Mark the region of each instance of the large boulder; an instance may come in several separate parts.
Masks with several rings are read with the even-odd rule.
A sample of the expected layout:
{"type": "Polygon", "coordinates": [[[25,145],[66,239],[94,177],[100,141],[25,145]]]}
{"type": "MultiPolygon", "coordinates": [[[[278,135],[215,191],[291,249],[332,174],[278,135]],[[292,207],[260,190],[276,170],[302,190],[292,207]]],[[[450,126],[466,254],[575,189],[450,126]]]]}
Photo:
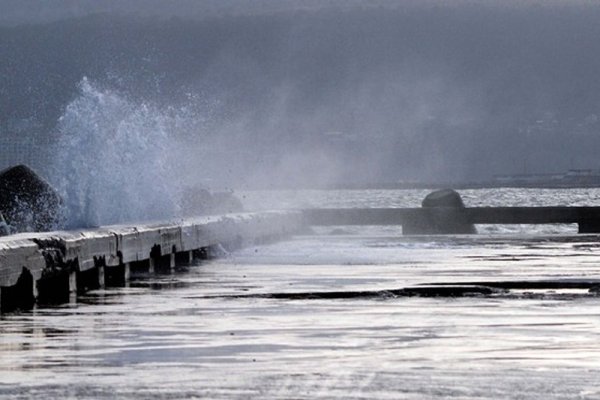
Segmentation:
{"type": "Polygon", "coordinates": [[[0,172],[0,211],[13,232],[36,231],[48,231],[56,228],[61,219],[61,208],[62,200],[56,191],[43,179],[28,167],[24,165],[17,165],[0,172]]]}
{"type": "Polygon", "coordinates": [[[475,226],[467,220],[465,215],[461,211],[465,206],[459,193],[451,189],[441,189],[428,194],[422,202],[422,206],[425,210],[420,217],[412,221],[408,221],[403,226],[403,234],[473,234],[477,233],[475,226]]]}
{"type": "Polygon", "coordinates": [[[422,202],[422,207],[426,208],[437,207],[445,207],[460,208],[464,208],[465,206],[459,193],[452,189],[441,189],[430,193],[426,196],[422,202]]]}
{"type": "Polygon", "coordinates": [[[182,215],[190,217],[192,216],[222,214],[238,212],[244,211],[241,201],[231,192],[216,192],[212,193],[205,189],[200,187],[188,187],[183,191],[180,205],[181,209],[182,215]]]}
{"type": "Polygon", "coordinates": [[[195,187],[188,187],[183,190],[180,205],[182,215],[187,217],[210,214],[212,210],[213,202],[211,193],[206,189],[193,186],[195,187]]]}
{"type": "Polygon", "coordinates": [[[212,194],[213,198],[213,209],[215,213],[219,214],[240,212],[244,211],[242,203],[231,191],[227,191],[225,192],[215,192],[212,194]]]}

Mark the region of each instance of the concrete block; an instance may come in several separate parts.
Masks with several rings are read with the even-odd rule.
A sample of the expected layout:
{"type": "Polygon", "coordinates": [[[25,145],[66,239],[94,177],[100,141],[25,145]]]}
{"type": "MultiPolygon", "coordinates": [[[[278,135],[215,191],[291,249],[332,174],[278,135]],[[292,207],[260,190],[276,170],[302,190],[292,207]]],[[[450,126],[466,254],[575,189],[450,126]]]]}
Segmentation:
{"type": "Polygon", "coordinates": [[[33,308],[36,298],[36,283],[30,271],[26,268],[22,268],[21,273],[14,285],[0,288],[0,310],[7,311],[18,309],[24,310],[33,308]]]}
{"type": "Polygon", "coordinates": [[[25,237],[18,235],[11,236],[0,238],[0,286],[12,286],[16,284],[22,272],[23,267],[27,268],[36,282],[39,279],[46,264],[43,255],[40,251],[36,243],[25,237]]]}
{"type": "Polygon", "coordinates": [[[38,244],[42,247],[55,247],[61,249],[65,261],[77,260],[80,271],[85,271],[94,268],[98,265],[98,260],[102,260],[103,265],[119,265],[119,260],[117,246],[117,240],[114,234],[108,230],[98,229],[94,230],[75,231],[47,233],[37,239],[38,244]]]}

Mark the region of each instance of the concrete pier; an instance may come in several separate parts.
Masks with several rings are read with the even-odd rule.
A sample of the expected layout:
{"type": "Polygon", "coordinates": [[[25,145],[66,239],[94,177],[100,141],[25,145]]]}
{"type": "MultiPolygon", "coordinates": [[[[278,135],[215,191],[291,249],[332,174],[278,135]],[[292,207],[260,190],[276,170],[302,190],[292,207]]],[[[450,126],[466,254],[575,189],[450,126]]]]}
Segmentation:
{"type": "Polygon", "coordinates": [[[190,264],[194,258],[205,259],[211,255],[209,249],[249,245],[299,232],[304,226],[302,214],[298,212],[262,212],[232,214],[185,219],[177,222],[159,223],[131,226],[124,225],[103,227],[91,230],[20,234],[0,238],[0,310],[28,309],[35,303],[55,303],[69,301],[78,293],[113,285],[126,285],[133,271],[143,267],[147,273],[162,272],[171,273],[177,265],[190,264]]]}

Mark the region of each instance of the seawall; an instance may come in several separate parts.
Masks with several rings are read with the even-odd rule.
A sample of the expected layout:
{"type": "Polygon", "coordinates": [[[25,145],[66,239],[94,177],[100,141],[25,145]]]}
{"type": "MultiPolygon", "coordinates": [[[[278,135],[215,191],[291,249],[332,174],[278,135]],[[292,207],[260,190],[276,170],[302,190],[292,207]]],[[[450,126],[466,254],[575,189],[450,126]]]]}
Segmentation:
{"type": "Polygon", "coordinates": [[[307,209],[302,211],[308,225],[332,226],[337,225],[403,225],[403,233],[414,234],[432,234],[441,232],[431,232],[431,227],[449,225],[458,223],[473,224],[578,224],[580,233],[600,233],[600,207],[577,206],[573,207],[565,206],[547,206],[543,207],[479,207],[457,208],[448,207],[414,208],[373,208],[307,209]]]}
{"type": "Polygon", "coordinates": [[[110,285],[118,285],[128,281],[132,270],[143,270],[152,274],[156,269],[171,270],[178,264],[190,263],[195,258],[207,258],[217,249],[233,249],[248,245],[259,244],[299,232],[304,226],[301,212],[273,211],[269,212],[232,214],[183,219],[177,222],[109,226],[85,230],[19,234],[0,238],[0,309],[29,308],[36,303],[53,303],[67,301],[78,292],[110,285]]]}

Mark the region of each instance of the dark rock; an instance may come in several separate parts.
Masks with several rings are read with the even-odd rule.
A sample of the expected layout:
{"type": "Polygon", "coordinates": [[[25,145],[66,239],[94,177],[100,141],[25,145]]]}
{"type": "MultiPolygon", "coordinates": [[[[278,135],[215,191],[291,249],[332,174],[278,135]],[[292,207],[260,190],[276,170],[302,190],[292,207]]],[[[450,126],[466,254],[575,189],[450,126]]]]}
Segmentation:
{"type": "Polygon", "coordinates": [[[408,222],[403,225],[403,234],[473,234],[477,233],[474,225],[467,220],[465,215],[462,211],[465,207],[461,197],[459,193],[451,189],[443,189],[431,193],[426,196],[422,203],[422,207],[428,211],[422,217],[417,220],[408,222]]]}
{"type": "Polygon", "coordinates": [[[231,192],[216,192],[212,194],[213,198],[213,206],[214,212],[218,214],[225,213],[243,212],[243,206],[240,200],[231,192]]]}
{"type": "Polygon", "coordinates": [[[190,216],[231,213],[244,211],[241,201],[230,192],[218,192],[212,193],[203,188],[197,187],[189,187],[184,190],[182,194],[181,207],[182,216],[190,216]]]}
{"type": "Polygon", "coordinates": [[[422,202],[422,207],[426,208],[435,207],[443,207],[464,208],[465,206],[459,193],[452,189],[442,189],[430,193],[426,196],[422,202]]]}
{"type": "Polygon", "coordinates": [[[198,187],[189,187],[184,189],[182,195],[180,205],[182,215],[188,217],[193,216],[210,214],[213,207],[213,199],[211,194],[208,190],[198,187]]]}
{"type": "Polygon", "coordinates": [[[0,171],[0,211],[4,216],[8,225],[16,232],[31,231],[48,231],[56,228],[61,219],[61,208],[62,200],[56,191],[44,180],[28,167],[24,165],[20,165],[0,171]]]}

